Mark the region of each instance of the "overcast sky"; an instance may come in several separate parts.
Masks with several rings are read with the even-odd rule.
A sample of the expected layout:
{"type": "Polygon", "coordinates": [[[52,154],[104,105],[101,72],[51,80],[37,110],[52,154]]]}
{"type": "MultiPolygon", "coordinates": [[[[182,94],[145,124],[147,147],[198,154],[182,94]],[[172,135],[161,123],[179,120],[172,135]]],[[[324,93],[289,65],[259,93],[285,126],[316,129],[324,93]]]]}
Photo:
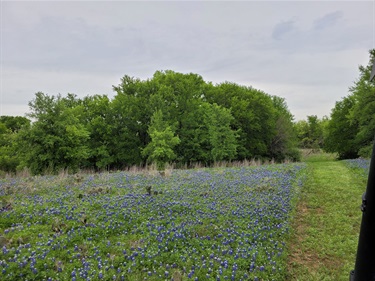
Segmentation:
{"type": "Polygon", "coordinates": [[[257,88],[267,93],[285,98],[290,109],[296,120],[305,119],[307,115],[329,116],[336,102],[348,94],[348,89],[359,76],[358,65],[367,65],[369,58],[368,51],[374,47],[374,1],[356,1],[184,1],[157,2],[153,1],[78,1],[1,1],[1,54],[0,115],[24,115],[28,110],[28,104],[38,90],[51,95],[73,93],[81,97],[88,95],[103,94],[113,97],[112,85],[118,85],[125,74],[143,79],[151,78],[155,71],[168,69],[184,73],[198,73],[206,81],[217,83],[228,81],[257,88]]]}

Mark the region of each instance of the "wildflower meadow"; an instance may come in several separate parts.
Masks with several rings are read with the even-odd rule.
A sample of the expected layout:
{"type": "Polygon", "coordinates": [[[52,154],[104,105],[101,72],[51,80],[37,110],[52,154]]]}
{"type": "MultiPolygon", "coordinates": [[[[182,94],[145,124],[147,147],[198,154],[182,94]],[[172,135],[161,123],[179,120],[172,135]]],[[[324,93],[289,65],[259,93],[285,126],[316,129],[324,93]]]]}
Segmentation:
{"type": "Polygon", "coordinates": [[[287,242],[289,230],[289,223],[294,211],[299,191],[303,183],[305,163],[247,167],[176,170],[167,175],[124,172],[79,175],[25,177],[0,180],[1,203],[0,208],[0,280],[7,280],[284,280],[286,272],[287,242]]]}

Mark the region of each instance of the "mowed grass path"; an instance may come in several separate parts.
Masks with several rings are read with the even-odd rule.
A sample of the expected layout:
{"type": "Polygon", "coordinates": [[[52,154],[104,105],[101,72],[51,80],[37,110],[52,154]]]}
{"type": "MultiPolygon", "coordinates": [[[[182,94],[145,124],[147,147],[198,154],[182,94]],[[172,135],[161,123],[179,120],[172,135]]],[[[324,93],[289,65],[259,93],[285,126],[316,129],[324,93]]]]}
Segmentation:
{"type": "Polygon", "coordinates": [[[335,281],[342,280],[349,281],[349,273],[354,268],[361,218],[360,206],[362,193],[365,191],[367,179],[365,179],[354,171],[346,167],[345,163],[327,158],[311,158],[308,162],[308,172],[306,184],[302,192],[293,224],[294,232],[291,237],[289,249],[289,280],[299,280],[303,281],[314,280],[331,280],[335,281]]]}

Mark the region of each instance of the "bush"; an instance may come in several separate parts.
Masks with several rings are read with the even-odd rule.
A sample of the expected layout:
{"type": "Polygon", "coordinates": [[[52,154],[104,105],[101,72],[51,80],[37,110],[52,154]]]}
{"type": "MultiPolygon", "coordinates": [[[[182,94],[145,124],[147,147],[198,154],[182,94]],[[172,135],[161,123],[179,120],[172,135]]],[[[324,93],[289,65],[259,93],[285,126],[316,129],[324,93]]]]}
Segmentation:
{"type": "Polygon", "coordinates": [[[360,157],[365,158],[371,158],[371,155],[373,146],[372,144],[361,148],[358,153],[360,157]]]}

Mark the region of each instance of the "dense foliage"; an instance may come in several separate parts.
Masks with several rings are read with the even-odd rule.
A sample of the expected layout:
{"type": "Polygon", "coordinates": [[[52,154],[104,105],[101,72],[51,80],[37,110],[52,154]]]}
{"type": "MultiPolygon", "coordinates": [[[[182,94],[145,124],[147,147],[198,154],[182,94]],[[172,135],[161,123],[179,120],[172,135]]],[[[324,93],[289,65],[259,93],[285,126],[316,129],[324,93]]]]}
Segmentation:
{"type": "MultiPolygon", "coordinates": [[[[271,96],[259,90],[227,82],[216,85],[206,82],[197,74],[184,74],[171,71],[157,71],[151,79],[143,80],[127,76],[122,77],[120,84],[113,87],[116,94],[112,100],[104,95],[88,96],[82,99],[72,94],[51,96],[41,92],[36,93],[35,98],[29,103],[32,122],[30,126],[24,126],[16,133],[17,137],[1,143],[1,150],[10,143],[18,148],[16,153],[23,155],[10,164],[0,161],[0,170],[13,170],[27,167],[35,174],[54,173],[62,169],[74,171],[82,168],[99,170],[108,169],[120,169],[134,165],[142,165],[153,162],[162,170],[165,164],[172,161],[179,165],[191,165],[198,162],[204,165],[210,165],[219,161],[226,161],[252,159],[273,159],[280,161],[287,159],[297,160],[299,156],[296,146],[293,127],[293,118],[282,98],[271,96]]],[[[10,125],[0,123],[0,135],[11,134],[10,125]]],[[[11,158],[13,154],[8,150],[4,155],[11,158]]]]}
{"type": "Polygon", "coordinates": [[[23,128],[28,129],[30,125],[30,120],[24,117],[0,116],[0,170],[7,172],[11,172],[15,171],[21,160],[22,156],[17,146],[17,140],[18,132],[23,128]]]}
{"type": "Polygon", "coordinates": [[[370,59],[368,65],[359,67],[359,77],[352,87],[350,87],[350,94],[337,102],[331,113],[331,118],[327,127],[327,136],[325,142],[325,149],[329,152],[337,152],[341,159],[355,158],[359,156],[366,157],[370,156],[375,130],[375,81],[370,81],[370,75],[375,56],[375,49],[370,51],[370,59]]]}
{"type": "Polygon", "coordinates": [[[299,148],[315,149],[319,149],[324,148],[325,144],[326,127],[327,127],[329,120],[326,116],[320,119],[315,115],[307,116],[307,120],[303,120],[297,121],[294,125],[295,130],[297,135],[298,143],[299,148]]]}
{"type": "Polygon", "coordinates": [[[174,170],[169,177],[125,172],[67,176],[40,176],[25,178],[12,178],[0,180],[0,194],[2,198],[0,209],[0,280],[7,280],[284,280],[287,269],[286,250],[291,217],[304,176],[304,164],[281,164],[268,166],[216,169],[174,170]]]}

